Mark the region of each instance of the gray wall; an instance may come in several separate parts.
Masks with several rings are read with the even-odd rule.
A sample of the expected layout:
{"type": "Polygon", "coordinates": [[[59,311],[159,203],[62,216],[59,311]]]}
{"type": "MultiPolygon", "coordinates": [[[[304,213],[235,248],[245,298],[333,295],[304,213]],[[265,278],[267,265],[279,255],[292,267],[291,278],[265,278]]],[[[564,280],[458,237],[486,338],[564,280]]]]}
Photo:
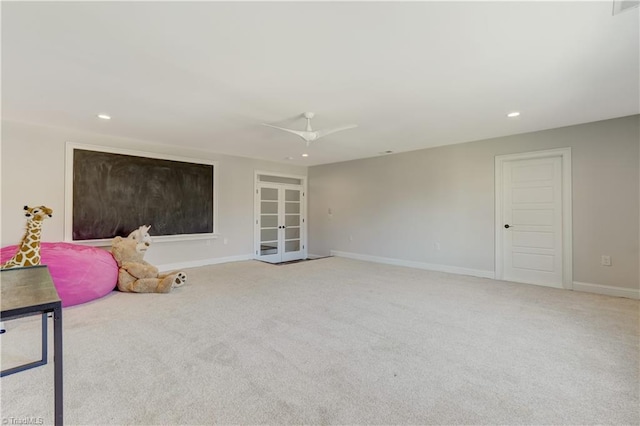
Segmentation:
{"type": "Polygon", "coordinates": [[[307,176],[307,168],[191,150],[144,141],[116,138],[64,129],[7,121],[2,121],[1,164],[1,246],[18,244],[23,235],[26,223],[22,209],[24,205],[46,205],[54,209],[54,216],[43,224],[42,240],[50,242],[64,241],[65,142],[69,142],[122,148],[155,153],[218,161],[219,239],[209,240],[170,242],[156,242],[144,258],[148,261],[157,265],[209,260],[220,258],[249,255],[253,252],[254,170],[259,170],[307,176]],[[223,244],[226,237],[228,244],[223,244]]]}
{"type": "Polygon", "coordinates": [[[637,289],[639,285],[639,181],[640,115],[550,130],[334,164],[311,167],[309,171],[309,254],[326,255],[332,250],[453,267],[494,272],[494,156],[499,155],[565,147],[572,147],[574,281],[611,286],[637,289]],[[612,267],[600,266],[600,258],[602,254],[611,255],[612,267]],[[439,252],[435,247],[435,242],[440,244],[439,252]]]}

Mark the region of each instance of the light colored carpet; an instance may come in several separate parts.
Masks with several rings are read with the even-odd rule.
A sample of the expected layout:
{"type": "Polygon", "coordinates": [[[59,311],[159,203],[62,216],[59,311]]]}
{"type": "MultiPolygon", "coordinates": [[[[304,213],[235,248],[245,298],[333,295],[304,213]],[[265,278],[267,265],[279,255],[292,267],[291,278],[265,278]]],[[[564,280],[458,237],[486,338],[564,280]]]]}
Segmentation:
{"type": "MultiPolygon", "coordinates": [[[[613,424],[639,424],[639,301],[335,258],[328,258],[282,266],[249,261],[189,269],[189,284],[166,295],[113,293],[102,299],[64,310],[64,335],[65,421],[69,424],[613,424]]],[[[1,378],[2,418],[43,417],[47,423],[53,420],[53,364],[1,378]]],[[[4,368],[34,347],[39,343],[39,319],[5,322],[9,332],[1,336],[4,368]]]]}

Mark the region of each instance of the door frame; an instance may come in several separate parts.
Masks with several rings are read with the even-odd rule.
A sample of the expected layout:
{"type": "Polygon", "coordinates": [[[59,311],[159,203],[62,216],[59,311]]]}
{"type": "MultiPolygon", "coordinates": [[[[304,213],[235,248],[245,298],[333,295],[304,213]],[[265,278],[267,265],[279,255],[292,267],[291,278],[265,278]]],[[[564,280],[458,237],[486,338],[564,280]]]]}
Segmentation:
{"type": "Polygon", "coordinates": [[[306,195],[307,191],[307,176],[255,170],[254,173],[254,216],[253,220],[254,234],[253,259],[260,260],[260,240],[259,225],[260,213],[259,190],[261,184],[270,184],[284,188],[302,188],[302,193],[301,212],[300,214],[302,222],[300,229],[301,236],[300,240],[303,247],[302,251],[303,259],[308,257],[307,226],[307,199],[306,195]],[[300,179],[301,185],[271,182],[262,182],[259,177],[262,175],[283,178],[300,179]]]}
{"type": "Polygon", "coordinates": [[[571,147],[545,150],[495,156],[495,244],[495,278],[499,280],[503,279],[504,266],[503,255],[503,190],[503,164],[509,161],[556,157],[560,157],[562,166],[562,250],[563,269],[562,273],[563,289],[573,289],[572,221],[572,194],[571,147]]]}

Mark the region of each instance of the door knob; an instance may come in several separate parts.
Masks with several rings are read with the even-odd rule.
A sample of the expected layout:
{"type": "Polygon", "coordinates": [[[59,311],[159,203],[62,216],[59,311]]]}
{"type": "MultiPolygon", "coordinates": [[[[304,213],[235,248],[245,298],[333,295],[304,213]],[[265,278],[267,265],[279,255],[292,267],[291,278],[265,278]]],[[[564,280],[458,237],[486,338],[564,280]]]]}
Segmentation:
{"type": "Polygon", "coordinates": [[[510,226],[509,224],[505,224],[504,227],[505,228],[507,229],[511,227],[510,226]]]}

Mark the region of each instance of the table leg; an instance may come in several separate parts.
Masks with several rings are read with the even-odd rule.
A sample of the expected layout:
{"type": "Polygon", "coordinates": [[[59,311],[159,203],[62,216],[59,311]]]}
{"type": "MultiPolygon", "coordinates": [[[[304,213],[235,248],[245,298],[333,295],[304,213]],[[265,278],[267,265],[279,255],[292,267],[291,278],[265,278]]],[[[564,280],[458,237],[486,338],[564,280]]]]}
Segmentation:
{"type": "Polygon", "coordinates": [[[42,339],[42,356],[41,361],[43,365],[48,363],[48,322],[47,323],[48,318],[48,313],[43,311],[42,316],[42,331],[41,335],[42,339]]]}
{"type": "Polygon", "coordinates": [[[60,303],[53,311],[54,317],[54,365],[55,397],[55,425],[59,426],[63,425],[63,353],[62,330],[62,307],[60,303]]]}

